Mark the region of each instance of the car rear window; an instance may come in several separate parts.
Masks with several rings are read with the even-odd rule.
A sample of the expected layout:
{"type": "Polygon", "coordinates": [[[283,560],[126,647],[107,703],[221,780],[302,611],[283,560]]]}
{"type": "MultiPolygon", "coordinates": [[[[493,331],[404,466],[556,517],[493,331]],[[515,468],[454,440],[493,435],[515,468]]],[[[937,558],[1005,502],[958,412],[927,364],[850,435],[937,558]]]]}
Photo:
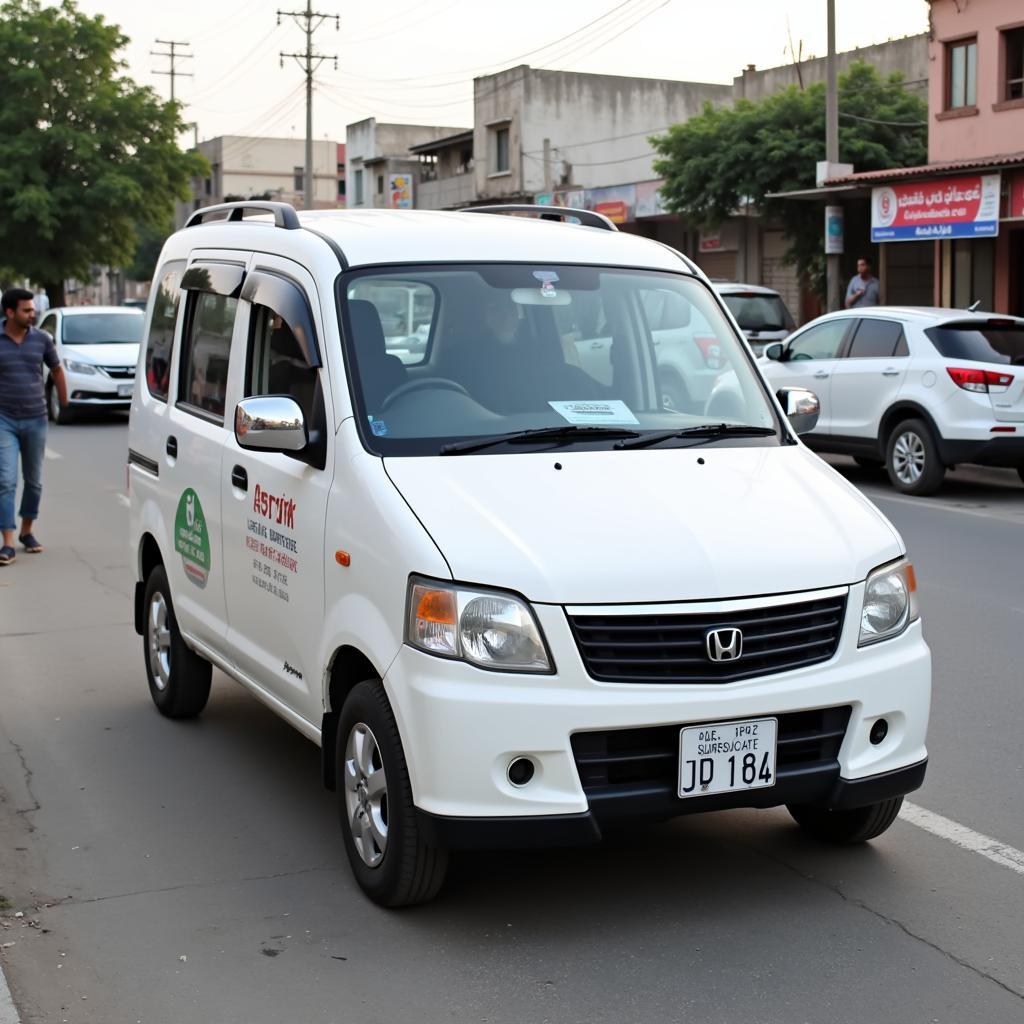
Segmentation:
{"type": "Polygon", "coordinates": [[[723,300],[736,319],[742,330],[767,331],[792,330],[795,324],[780,297],[758,293],[730,293],[722,296],[723,300]]]}
{"type": "Polygon", "coordinates": [[[963,323],[925,329],[925,333],[943,357],[956,359],[1005,364],[1024,365],[1024,325],[1010,324],[987,324],[963,323]]]}

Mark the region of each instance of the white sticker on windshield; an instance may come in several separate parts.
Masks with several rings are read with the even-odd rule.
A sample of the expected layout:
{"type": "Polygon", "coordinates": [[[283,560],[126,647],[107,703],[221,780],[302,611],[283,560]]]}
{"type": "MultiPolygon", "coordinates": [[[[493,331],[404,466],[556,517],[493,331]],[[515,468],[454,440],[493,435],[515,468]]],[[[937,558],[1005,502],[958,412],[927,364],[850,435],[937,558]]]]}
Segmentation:
{"type": "Polygon", "coordinates": [[[548,403],[559,415],[572,424],[618,425],[623,424],[638,425],[638,420],[624,402],[617,400],[610,401],[552,401],[548,403]]]}

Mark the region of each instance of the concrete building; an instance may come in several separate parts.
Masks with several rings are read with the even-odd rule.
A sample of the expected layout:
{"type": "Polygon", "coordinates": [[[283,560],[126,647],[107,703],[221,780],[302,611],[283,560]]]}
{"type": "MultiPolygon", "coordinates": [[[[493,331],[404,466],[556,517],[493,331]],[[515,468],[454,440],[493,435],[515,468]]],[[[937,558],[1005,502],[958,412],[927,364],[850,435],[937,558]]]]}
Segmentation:
{"type": "Polygon", "coordinates": [[[421,159],[411,149],[425,143],[462,133],[466,129],[386,123],[378,123],[374,117],[360,122],[348,125],[346,131],[346,170],[347,206],[351,208],[381,207],[412,208],[416,200],[415,194],[421,159]]]}
{"type": "Polygon", "coordinates": [[[410,152],[416,156],[419,164],[417,171],[415,206],[422,209],[455,209],[471,205],[476,197],[474,174],[474,131],[469,129],[459,133],[410,147],[410,152]]]}
{"type": "MultiPolygon", "coordinates": [[[[179,204],[178,217],[179,226],[194,209],[227,201],[260,197],[279,199],[302,209],[304,196],[305,141],[301,139],[236,136],[223,136],[200,142],[196,148],[210,163],[210,174],[206,179],[194,179],[192,201],[187,204],[179,204]]],[[[314,203],[315,208],[336,208],[339,204],[339,182],[343,180],[338,143],[321,139],[313,143],[314,203]]]]}

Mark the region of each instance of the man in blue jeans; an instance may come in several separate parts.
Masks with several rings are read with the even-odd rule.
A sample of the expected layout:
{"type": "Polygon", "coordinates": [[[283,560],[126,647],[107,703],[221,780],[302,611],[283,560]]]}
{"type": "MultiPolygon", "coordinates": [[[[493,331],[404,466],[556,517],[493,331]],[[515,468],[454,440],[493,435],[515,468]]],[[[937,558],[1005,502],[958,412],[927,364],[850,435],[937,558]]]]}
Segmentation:
{"type": "Polygon", "coordinates": [[[22,523],[18,539],[27,552],[38,553],[42,548],[32,531],[34,520],[38,517],[47,426],[43,365],[49,367],[62,407],[68,402],[66,380],[52,337],[34,326],[36,314],[33,294],[26,289],[5,290],[1,299],[5,320],[0,331],[0,527],[3,542],[0,548],[0,566],[11,564],[15,557],[15,502],[19,453],[21,459],[24,484],[20,512],[22,523]]]}

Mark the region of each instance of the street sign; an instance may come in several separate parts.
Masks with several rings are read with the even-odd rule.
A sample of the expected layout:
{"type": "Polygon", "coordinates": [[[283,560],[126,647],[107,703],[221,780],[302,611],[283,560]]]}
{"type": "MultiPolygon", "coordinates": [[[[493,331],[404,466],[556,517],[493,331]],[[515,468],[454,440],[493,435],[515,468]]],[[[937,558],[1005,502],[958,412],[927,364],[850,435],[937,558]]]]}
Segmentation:
{"type": "Polygon", "coordinates": [[[873,242],[946,238],[992,237],[998,234],[1000,190],[1000,174],[968,175],[889,185],[872,189],[872,219],[871,238],[873,242]]]}
{"type": "Polygon", "coordinates": [[[842,255],[844,251],[844,215],[842,206],[825,206],[825,228],[824,249],[825,255],[842,255]]]}

